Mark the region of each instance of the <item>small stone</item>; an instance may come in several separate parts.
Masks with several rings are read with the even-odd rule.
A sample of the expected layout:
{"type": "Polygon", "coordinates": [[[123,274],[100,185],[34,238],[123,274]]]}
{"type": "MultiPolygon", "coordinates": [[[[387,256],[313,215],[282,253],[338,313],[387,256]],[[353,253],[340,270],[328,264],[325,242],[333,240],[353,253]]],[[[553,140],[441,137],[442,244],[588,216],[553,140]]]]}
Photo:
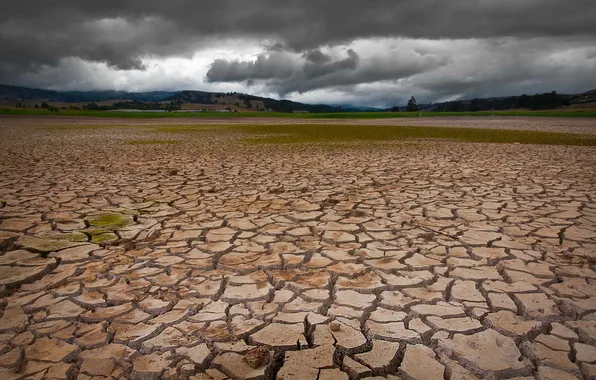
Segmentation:
{"type": "Polygon", "coordinates": [[[341,324],[338,322],[331,322],[329,325],[329,329],[332,331],[336,332],[340,330],[341,328],[341,324]]]}
{"type": "Polygon", "coordinates": [[[254,369],[256,369],[262,366],[267,365],[270,359],[270,351],[264,346],[259,346],[249,351],[244,355],[243,359],[248,365],[254,369]]]}

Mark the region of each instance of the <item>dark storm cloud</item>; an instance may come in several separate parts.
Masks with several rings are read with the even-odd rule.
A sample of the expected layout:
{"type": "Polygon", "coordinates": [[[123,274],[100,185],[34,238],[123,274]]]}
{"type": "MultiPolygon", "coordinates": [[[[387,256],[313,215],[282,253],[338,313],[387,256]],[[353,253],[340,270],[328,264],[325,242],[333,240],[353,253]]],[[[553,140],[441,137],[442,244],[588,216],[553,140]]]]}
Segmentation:
{"type": "Polygon", "coordinates": [[[306,60],[314,64],[324,64],[330,62],[332,58],[330,55],[324,53],[320,50],[317,49],[315,50],[308,51],[303,55],[306,60]]]}
{"type": "Polygon", "coordinates": [[[291,57],[283,53],[274,52],[268,55],[260,54],[255,61],[229,61],[218,59],[213,62],[207,76],[208,81],[213,82],[239,82],[258,79],[269,79],[276,78],[281,79],[291,77],[293,68],[292,67],[293,63],[291,57]]]}
{"type": "Polygon", "coordinates": [[[227,38],[247,38],[266,39],[283,44],[287,48],[297,52],[314,49],[326,45],[342,44],[359,38],[381,37],[442,38],[474,38],[591,35],[596,35],[596,10],[593,0],[512,0],[490,1],[452,0],[446,1],[424,0],[320,0],[315,1],[243,0],[223,0],[208,3],[191,0],[131,0],[73,1],[21,0],[17,1],[3,1],[0,7],[0,43],[3,48],[2,66],[34,68],[40,65],[55,65],[61,58],[74,56],[87,60],[103,62],[120,69],[143,68],[139,58],[147,55],[162,56],[180,55],[195,51],[201,44],[227,38]]]}
{"type": "Polygon", "coordinates": [[[400,40],[362,41],[345,57],[346,52],[333,54],[321,51],[301,55],[285,52],[287,67],[292,67],[292,74],[282,77],[260,71],[259,78],[251,78],[250,70],[243,70],[255,62],[250,60],[244,62],[220,60],[213,64],[206,77],[208,82],[244,82],[252,92],[264,88],[281,96],[309,93],[317,101],[337,103],[337,99],[343,98],[359,104],[389,106],[393,104],[404,104],[412,94],[424,102],[450,99],[514,95],[524,93],[547,92],[555,90],[567,93],[580,92],[596,87],[596,57],[586,59],[593,51],[593,44],[590,38],[574,40],[570,37],[548,38],[528,39],[422,41],[416,40],[400,40]],[[340,69],[351,57],[357,57],[356,64],[340,69]],[[235,81],[226,80],[231,77],[242,78],[235,81]],[[227,76],[218,76],[218,72],[226,72],[227,76]],[[327,91],[330,95],[321,94],[320,90],[327,91]],[[356,53],[355,49],[360,49],[363,53],[356,53]],[[322,75],[312,75],[313,71],[322,75]]]}
{"type": "Polygon", "coordinates": [[[282,96],[294,92],[301,93],[317,89],[332,87],[343,87],[372,82],[394,80],[430,70],[445,64],[450,60],[446,57],[429,54],[419,54],[409,47],[407,50],[373,56],[361,61],[359,54],[354,49],[349,49],[344,53],[346,57],[334,57],[319,50],[311,51],[301,55],[295,54],[290,52],[261,54],[254,60],[243,61],[218,59],[214,61],[206,75],[206,81],[210,83],[219,82],[244,82],[248,85],[264,84],[271,90],[282,96]]]}
{"type": "Polygon", "coordinates": [[[593,0],[316,0],[290,1],[268,0],[222,0],[211,2],[188,0],[112,0],[92,1],[70,0],[0,1],[0,83],[61,88],[91,89],[117,85],[148,89],[181,87],[190,82],[198,90],[237,87],[266,94],[327,96],[359,97],[363,103],[378,104],[398,91],[397,101],[418,94],[427,100],[457,97],[504,95],[543,90],[575,91],[596,87],[596,53],[593,42],[596,38],[596,8],[593,0]],[[193,83],[189,74],[145,67],[149,62],[165,62],[164,58],[201,56],[201,72],[193,83]],[[256,48],[242,50],[251,54],[260,46],[263,52],[252,59],[233,59],[242,55],[234,52],[239,43],[256,48]],[[217,48],[225,53],[213,53],[217,48]]]}
{"type": "Polygon", "coordinates": [[[359,61],[359,56],[354,50],[350,49],[347,51],[348,57],[331,63],[331,57],[325,57],[319,56],[324,60],[313,61],[311,55],[309,61],[305,62],[303,68],[304,73],[307,79],[315,78],[343,70],[354,70],[357,68],[359,61]],[[327,62],[324,58],[328,58],[327,62]]]}

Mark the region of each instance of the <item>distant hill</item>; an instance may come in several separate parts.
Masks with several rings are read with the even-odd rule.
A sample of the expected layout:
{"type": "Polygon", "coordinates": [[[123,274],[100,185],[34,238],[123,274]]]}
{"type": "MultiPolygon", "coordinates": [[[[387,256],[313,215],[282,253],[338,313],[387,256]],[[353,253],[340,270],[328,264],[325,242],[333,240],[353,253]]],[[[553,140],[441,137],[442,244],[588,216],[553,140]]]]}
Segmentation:
{"type": "MultiPolygon", "coordinates": [[[[41,107],[43,103],[60,108],[89,109],[97,110],[120,109],[165,110],[199,110],[255,111],[298,112],[318,113],[323,112],[377,112],[390,111],[396,107],[384,109],[347,104],[332,105],[303,103],[262,97],[237,92],[221,93],[189,90],[181,91],[151,91],[147,92],[103,91],[61,91],[38,89],[0,84],[0,106],[23,108],[41,107]]],[[[541,94],[456,100],[438,103],[418,104],[418,111],[455,112],[525,109],[550,109],[565,107],[574,109],[587,108],[596,108],[596,89],[576,94],[558,94],[554,92],[541,94]]],[[[405,105],[396,105],[400,112],[406,109],[405,105]]]]}
{"type": "Polygon", "coordinates": [[[317,105],[308,104],[286,100],[279,100],[240,93],[233,92],[229,93],[218,93],[198,91],[180,91],[164,99],[164,101],[170,101],[179,104],[189,103],[196,104],[222,104],[232,106],[232,108],[237,108],[249,110],[267,110],[279,112],[292,112],[296,111],[311,112],[333,112],[337,111],[337,107],[319,104],[317,105]]]}
{"type": "Polygon", "coordinates": [[[372,112],[385,111],[385,109],[381,108],[364,106],[360,106],[351,104],[341,104],[337,105],[337,107],[341,107],[342,112],[372,112]]]}
{"type": "MultiPolygon", "coordinates": [[[[198,91],[162,91],[140,92],[109,91],[61,91],[38,89],[0,84],[0,103],[23,104],[28,107],[44,102],[51,103],[107,103],[100,105],[105,108],[127,108],[156,109],[155,104],[144,105],[140,103],[170,103],[181,109],[228,109],[232,111],[266,111],[289,112],[299,111],[306,112],[335,112],[337,107],[326,105],[314,105],[284,100],[280,100],[239,93],[221,93],[198,91]]],[[[94,104],[92,109],[99,109],[94,104]]]]}
{"type": "Polygon", "coordinates": [[[134,101],[144,101],[149,102],[160,101],[166,97],[170,96],[176,92],[161,91],[141,92],[130,92],[106,90],[107,91],[60,91],[40,89],[34,89],[25,87],[5,85],[0,84],[0,99],[37,100],[44,100],[54,102],[64,102],[68,103],[85,102],[99,102],[118,99],[124,99],[134,101]]]}
{"type": "Polygon", "coordinates": [[[591,90],[582,93],[574,94],[559,94],[554,91],[540,94],[499,97],[481,98],[457,100],[438,103],[418,104],[418,110],[423,111],[454,112],[471,112],[480,111],[521,109],[540,110],[556,109],[560,107],[583,108],[592,108],[596,107],[596,90],[591,90]]]}

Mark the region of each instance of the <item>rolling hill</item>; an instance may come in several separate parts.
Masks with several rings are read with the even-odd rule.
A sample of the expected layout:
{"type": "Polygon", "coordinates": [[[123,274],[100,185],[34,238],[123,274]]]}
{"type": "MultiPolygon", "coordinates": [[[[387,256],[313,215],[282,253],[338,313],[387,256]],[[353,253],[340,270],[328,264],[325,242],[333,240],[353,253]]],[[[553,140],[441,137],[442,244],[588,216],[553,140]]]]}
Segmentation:
{"type": "Polygon", "coordinates": [[[64,106],[82,105],[80,103],[96,103],[103,107],[136,108],[142,103],[167,103],[182,109],[196,109],[242,111],[247,110],[251,111],[304,112],[334,112],[338,108],[327,105],[314,105],[284,100],[280,100],[239,93],[221,93],[198,91],[162,91],[140,92],[108,91],[58,91],[6,85],[0,85],[0,104],[6,106],[19,104],[27,108],[31,108],[44,102],[53,104],[59,107],[64,106]]]}
{"type": "MultiPolygon", "coordinates": [[[[189,90],[177,91],[150,91],[146,92],[104,91],[62,91],[38,89],[0,84],[0,107],[11,108],[28,108],[41,107],[43,103],[60,108],[106,110],[125,109],[160,110],[204,110],[219,111],[226,110],[232,112],[257,111],[325,113],[338,112],[364,112],[391,111],[391,108],[384,109],[347,104],[342,105],[309,104],[285,100],[275,99],[234,92],[224,93],[189,90]]],[[[457,100],[438,103],[418,104],[418,110],[440,112],[464,112],[524,109],[551,109],[563,107],[573,109],[596,109],[596,89],[576,94],[558,94],[554,92],[542,94],[457,100]]],[[[400,105],[399,110],[404,111],[405,107],[400,105]]]]}

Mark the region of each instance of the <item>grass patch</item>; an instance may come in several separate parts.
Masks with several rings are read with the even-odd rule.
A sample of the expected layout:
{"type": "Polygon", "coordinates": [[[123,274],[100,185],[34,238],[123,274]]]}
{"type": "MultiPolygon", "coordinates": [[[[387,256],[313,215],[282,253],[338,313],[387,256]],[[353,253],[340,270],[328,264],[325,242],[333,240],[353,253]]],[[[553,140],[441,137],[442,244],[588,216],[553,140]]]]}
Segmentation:
{"type": "Polygon", "coordinates": [[[56,116],[77,116],[134,119],[150,118],[154,119],[165,118],[231,118],[254,117],[277,117],[303,119],[377,119],[388,118],[421,117],[477,116],[481,117],[500,116],[526,116],[549,117],[596,117],[596,110],[558,110],[536,111],[494,111],[458,112],[352,112],[293,114],[295,113],[267,112],[249,112],[227,113],[209,112],[187,113],[174,113],[136,112],[132,113],[107,111],[60,110],[58,113],[40,109],[5,109],[0,111],[0,115],[56,116]]]}
{"type": "Polygon", "coordinates": [[[232,126],[236,130],[255,136],[245,140],[250,143],[288,144],[293,143],[324,142],[375,141],[382,141],[416,139],[444,139],[471,142],[565,145],[596,146],[596,137],[568,133],[489,129],[438,127],[399,126],[375,126],[322,124],[318,125],[297,124],[295,125],[254,125],[232,126]]]}
{"type": "Polygon", "coordinates": [[[163,144],[178,144],[181,142],[177,140],[160,140],[152,139],[150,140],[137,140],[129,141],[128,144],[133,145],[144,145],[163,144]]]}

